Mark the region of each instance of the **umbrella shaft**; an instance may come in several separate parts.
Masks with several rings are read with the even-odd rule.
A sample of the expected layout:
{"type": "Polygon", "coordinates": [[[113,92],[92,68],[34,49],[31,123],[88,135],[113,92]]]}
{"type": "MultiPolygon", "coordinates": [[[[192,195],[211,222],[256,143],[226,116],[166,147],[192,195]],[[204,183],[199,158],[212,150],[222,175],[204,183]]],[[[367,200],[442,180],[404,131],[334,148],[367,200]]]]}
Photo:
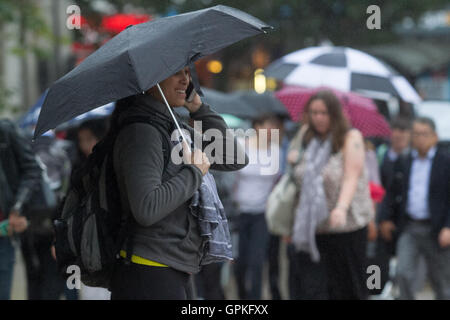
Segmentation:
{"type": "Polygon", "coordinates": [[[185,137],[181,129],[175,116],[174,115],[172,110],[166,99],[166,98],[162,90],[159,85],[158,83],[157,86],[161,95],[162,96],[165,103],[176,125],[178,130],[180,133],[184,141],[188,141],[185,137]]]}

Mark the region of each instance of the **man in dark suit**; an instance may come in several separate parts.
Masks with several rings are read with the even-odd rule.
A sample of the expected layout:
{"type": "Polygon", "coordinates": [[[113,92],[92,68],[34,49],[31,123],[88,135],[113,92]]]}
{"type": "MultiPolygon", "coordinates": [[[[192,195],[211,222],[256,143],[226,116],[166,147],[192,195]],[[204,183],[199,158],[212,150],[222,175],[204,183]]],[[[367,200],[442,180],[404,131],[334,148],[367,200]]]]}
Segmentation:
{"type": "Polygon", "coordinates": [[[391,241],[393,232],[397,231],[399,235],[396,252],[397,256],[397,281],[400,291],[399,299],[414,299],[414,286],[417,270],[417,263],[420,256],[425,258],[429,272],[430,281],[437,299],[450,299],[450,157],[437,148],[438,139],[433,121],[428,118],[419,118],[414,121],[412,133],[412,151],[406,156],[400,157],[395,166],[391,184],[380,209],[380,231],[383,238],[387,241],[391,241]]]}

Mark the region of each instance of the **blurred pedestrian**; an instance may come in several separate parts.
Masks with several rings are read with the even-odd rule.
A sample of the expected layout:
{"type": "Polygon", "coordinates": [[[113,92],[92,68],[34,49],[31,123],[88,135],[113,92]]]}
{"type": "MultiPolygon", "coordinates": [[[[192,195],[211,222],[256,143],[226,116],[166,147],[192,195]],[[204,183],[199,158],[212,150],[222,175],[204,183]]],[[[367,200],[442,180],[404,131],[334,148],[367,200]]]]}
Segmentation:
{"type": "MultiPolygon", "coordinates": [[[[273,300],[281,300],[282,298],[279,285],[280,281],[280,261],[281,237],[277,235],[271,234],[269,230],[269,238],[267,258],[268,262],[269,290],[270,288],[271,298],[273,300]]],[[[280,130],[279,142],[280,148],[280,162],[279,179],[283,175],[286,169],[287,163],[287,153],[289,145],[289,140],[287,137],[286,132],[283,121],[280,118],[279,121],[278,126],[280,130]]]]}
{"type": "Polygon", "coordinates": [[[27,291],[29,300],[58,300],[65,287],[65,282],[62,276],[58,273],[56,261],[52,256],[51,249],[54,239],[53,222],[58,204],[64,195],[70,178],[71,167],[70,160],[62,145],[58,143],[52,131],[49,131],[34,142],[32,148],[43,171],[39,187],[34,192],[25,210],[26,215],[30,217],[31,226],[21,235],[21,248],[25,264],[27,279],[27,291]]]}
{"type": "Polygon", "coordinates": [[[73,167],[77,168],[83,164],[91,153],[95,145],[106,135],[107,129],[104,119],[91,119],[85,121],[81,123],[77,130],[77,141],[79,158],[77,164],[73,167]]]}
{"type": "MultiPolygon", "coordinates": [[[[373,143],[369,140],[365,138],[365,166],[367,169],[369,185],[370,189],[375,188],[382,189],[381,181],[377,157],[373,143]]],[[[376,241],[377,237],[377,228],[374,215],[374,219],[369,222],[368,227],[368,235],[369,247],[376,241]]],[[[376,208],[377,202],[380,199],[375,199],[372,197],[374,208],[376,208]]],[[[376,246],[371,246],[374,248],[376,246]]],[[[376,209],[373,210],[376,212],[376,209]]]]}
{"type": "Polygon", "coordinates": [[[416,281],[418,260],[422,255],[425,259],[431,284],[437,299],[450,299],[450,234],[450,160],[445,151],[439,149],[435,123],[430,118],[420,117],[414,121],[412,131],[412,151],[398,160],[394,167],[394,176],[380,210],[380,233],[386,241],[393,241],[392,235],[395,230],[399,235],[396,247],[397,259],[396,281],[399,288],[399,299],[415,299],[414,285],[416,281]]]}
{"type": "MultiPolygon", "coordinates": [[[[381,183],[386,192],[394,176],[394,165],[400,156],[405,155],[410,151],[411,133],[412,122],[408,118],[402,117],[397,117],[392,120],[391,125],[391,133],[390,140],[386,143],[380,145],[377,149],[377,155],[380,173],[381,183]]],[[[385,286],[389,280],[395,282],[395,279],[390,279],[391,269],[391,260],[395,255],[395,249],[397,234],[394,232],[392,241],[387,241],[382,237],[378,235],[376,242],[375,255],[369,263],[380,267],[381,282],[379,288],[375,288],[371,290],[371,294],[378,294],[382,293],[385,286]]],[[[379,212],[380,206],[378,206],[376,217],[377,228],[379,231],[379,212]]]]}
{"type": "Polygon", "coordinates": [[[40,181],[41,174],[41,170],[32,151],[31,143],[13,122],[5,119],[0,119],[0,223],[9,224],[6,234],[0,235],[0,300],[6,300],[10,299],[12,283],[14,260],[15,262],[15,250],[11,239],[15,234],[19,234],[25,231],[28,226],[28,220],[23,214],[22,210],[40,181]]]}
{"type": "Polygon", "coordinates": [[[380,145],[377,150],[377,156],[380,168],[381,182],[384,188],[388,187],[393,176],[393,170],[394,164],[400,155],[408,154],[410,148],[411,132],[412,123],[409,119],[398,117],[391,122],[391,133],[390,142],[380,145]]]}
{"type": "Polygon", "coordinates": [[[271,114],[265,114],[253,120],[252,126],[257,133],[249,137],[246,143],[250,164],[237,172],[234,193],[234,199],[239,209],[239,248],[235,271],[238,288],[239,299],[249,299],[256,300],[261,299],[262,292],[263,266],[267,255],[269,236],[265,218],[266,202],[271,191],[280,174],[280,151],[279,140],[275,138],[275,130],[280,130],[281,123],[278,117],[271,114]]]}
{"type": "MultiPolygon", "coordinates": [[[[82,167],[95,146],[105,135],[107,130],[104,119],[91,119],[83,122],[78,126],[77,132],[78,156],[79,154],[78,162],[74,166],[73,170],[77,170],[78,168],[82,167]]],[[[94,287],[89,286],[82,284],[79,294],[79,299],[84,300],[110,300],[111,293],[107,289],[94,287]]]]}
{"type": "Polygon", "coordinates": [[[323,90],[312,96],[306,104],[301,126],[308,126],[302,141],[297,142],[303,144],[304,152],[300,158],[296,143],[292,144],[287,160],[295,166],[294,173],[300,191],[291,241],[289,248],[290,270],[289,282],[291,299],[366,299],[368,294],[366,283],[366,260],[367,226],[374,216],[374,211],[368,187],[368,175],[365,166],[365,151],[363,138],[358,130],[350,128],[338,99],[331,91],[323,90]]]}

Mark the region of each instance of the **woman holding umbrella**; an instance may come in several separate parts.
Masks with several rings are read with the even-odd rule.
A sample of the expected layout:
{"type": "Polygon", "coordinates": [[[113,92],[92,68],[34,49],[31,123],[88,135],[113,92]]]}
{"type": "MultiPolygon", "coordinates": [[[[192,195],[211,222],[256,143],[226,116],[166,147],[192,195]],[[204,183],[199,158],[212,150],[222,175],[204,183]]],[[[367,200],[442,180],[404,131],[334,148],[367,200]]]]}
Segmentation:
{"type": "Polygon", "coordinates": [[[368,296],[365,278],[365,263],[367,236],[367,226],[374,214],[368,187],[367,174],[364,164],[365,151],[362,135],[357,129],[350,129],[338,99],[331,91],[320,91],[309,99],[304,110],[303,123],[307,128],[302,139],[295,139],[288,155],[288,162],[294,166],[294,174],[299,187],[299,201],[295,211],[295,221],[292,234],[292,244],[289,249],[291,273],[290,277],[291,299],[364,299],[368,296]],[[304,151],[301,158],[296,150],[301,143],[304,151]]]}
{"type": "MultiPolygon", "coordinates": [[[[238,164],[237,155],[243,151],[233,135],[225,135],[227,126],[222,118],[201,101],[200,95],[196,94],[192,102],[186,102],[186,91],[190,80],[189,67],[185,68],[159,83],[161,91],[154,86],[145,93],[120,100],[112,116],[111,130],[117,130],[128,118],[139,116],[151,118],[164,128],[168,128],[166,135],[154,126],[143,123],[133,123],[120,130],[114,146],[114,165],[123,211],[131,217],[131,242],[131,247],[125,246],[121,252],[122,259],[118,263],[112,281],[112,299],[181,299],[192,298],[190,291],[190,274],[198,273],[205,258],[205,242],[201,234],[201,226],[198,218],[191,211],[196,190],[201,189],[202,181],[206,179],[210,167],[219,170],[237,170],[245,166],[248,161],[245,155],[244,163],[238,164]],[[173,120],[170,111],[164,103],[164,97],[169,105],[175,107],[183,106],[189,110],[191,119],[201,121],[204,131],[214,127],[223,133],[223,145],[234,144],[234,154],[226,154],[216,149],[215,159],[221,158],[222,162],[211,163],[205,153],[198,149],[191,152],[187,143],[183,140],[183,153],[184,163],[175,164],[172,156],[165,165],[163,139],[170,139],[173,120]]],[[[229,247],[220,252],[220,248],[214,254],[227,256],[229,247]]],[[[184,124],[184,128],[193,134],[192,128],[184,124]]],[[[212,249],[213,243],[209,241],[208,246],[212,249]]],[[[222,206],[217,203],[212,203],[213,206],[222,206]]]]}

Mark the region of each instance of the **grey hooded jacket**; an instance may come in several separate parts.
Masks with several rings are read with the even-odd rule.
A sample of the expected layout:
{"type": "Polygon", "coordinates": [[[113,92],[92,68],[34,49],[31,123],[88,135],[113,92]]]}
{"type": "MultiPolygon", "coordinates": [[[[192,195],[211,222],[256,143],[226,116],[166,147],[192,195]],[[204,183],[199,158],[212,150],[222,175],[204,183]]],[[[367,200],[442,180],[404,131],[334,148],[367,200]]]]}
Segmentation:
{"type": "MultiPolygon", "coordinates": [[[[120,131],[114,146],[114,167],[121,196],[122,207],[125,214],[131,213],[133,218],[132,234],[133,254],[168,266],[184,272],[197,273],[200,269],[200,262],[202,258],[202,240],[196,218],[190,212],[189,204],[194,192],[200,187],[202,180],[202,173],[196,166],[187,164],[176,164],[170,159],[164,174],[163,140],[161,133],[154,126],[143,123],[134,123],[125,127],[120,131]]],[[[230,154],[216,150],[215,158],[221,158],[223,164],[211,163],[211,169],[226,171],[238,170],[248,165],[248,159],[243,148],[232,134],[226,134],[227,125],[223,119],[207,105],[203,104],[196,112],[190,114],[191,119],[202,122],[203,132],[214,127],[223,133],[223,150],[229,150],[226,145],[233,145],[234,152],[230,154]],[[238,164],[238,154],[244,155],[244,161],[238,164]]],[[[123,112],[120,119],[132,116],[149,116],[157,114],[168,121],[173,122],[169,112],[164,104],[147,95],[139,95],[132,106],[123,112]]],[[[195,140],[192,127],[185,126],[191,132],[191,139],[195,140]]],[[[209,144],[205,140],[202,144],[203,150],[209,144]]]]}

